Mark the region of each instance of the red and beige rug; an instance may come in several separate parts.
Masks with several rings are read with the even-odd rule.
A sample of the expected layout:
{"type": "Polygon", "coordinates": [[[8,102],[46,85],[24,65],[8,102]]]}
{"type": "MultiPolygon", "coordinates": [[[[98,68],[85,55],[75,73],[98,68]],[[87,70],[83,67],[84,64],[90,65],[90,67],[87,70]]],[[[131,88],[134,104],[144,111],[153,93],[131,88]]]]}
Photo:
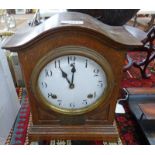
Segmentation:
{"type": "MultiPolygon", "coordinates": [[[[70,141],[72,140],[64,141],[59,140],[55,141],[51,141],[51,145],[56,145],[54,144],[61,145],[67,145],[65,144],[72,145],[97,145],[118,144],[122,144],[131,145],[140,144],[144,144],[146,143],[144,138],[133,116],[128,107],[128,103],[124,104],[123,105],[125,110],[125,114],[116,114],[116,120],[120,138],[117,143],[106,142],[100,141],[70,141]]],[[[29,120],[31,120],[29,103],[25,88],[17,88],[17,92],[21,103],[21,108],[19,112],[13,128],[10,133],[6,142],[6,144],[17,145],[21,145],[28,144],[28,134],[29,120]]],[[[123,80],[121,86],[122,88],[127,87],[155,87],[155,61],[150,64],[147,71],[152,73],[151,77],[148,79],[141,79],[140,75],[139,70],[133,67],[131,69],[124,73],[123,80]]],[[[131,52],[130,54],[134,59],[138,61],[143,59],[144,55],[144,54],[131,52]]],[[[31,144],[35,144],[37,143],[33,143],[31,144]]]]}

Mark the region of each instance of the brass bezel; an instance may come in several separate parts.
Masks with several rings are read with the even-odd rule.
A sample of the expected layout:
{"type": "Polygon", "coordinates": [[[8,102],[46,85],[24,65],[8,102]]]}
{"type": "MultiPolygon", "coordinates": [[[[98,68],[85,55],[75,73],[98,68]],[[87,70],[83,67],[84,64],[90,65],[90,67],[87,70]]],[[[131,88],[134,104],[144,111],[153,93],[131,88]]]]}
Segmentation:
{"type": "Polygon", "coordinates": [[[63,114],[74,115],[78,115],[86,113],[91,111],[101,104],[104,104],[105,101],[108,97],[112,91],[114,84],[114,77],[110,65],[106,59],[100,54],[93,50],[82,46],[64,46],[52,50],[39,60],[32,72],[31,81],[31,85],[33,93],[38,102],[47,108],[48,108],[56,112],[63,114]],[[93,60],[101,66],[104,71],[106,75],[107,81],[107,86],[104,93],[102,95],[96,102],[91,105],[90,106],[79,109],[71,109],[59,108],[53,105],[46,100],[41,93],[38,86],[38,78],[41,71],[44,67],[47,64],[51,61],[57,58],[66,55],[75,55],[84,56],[89,58],[93,60]]]}

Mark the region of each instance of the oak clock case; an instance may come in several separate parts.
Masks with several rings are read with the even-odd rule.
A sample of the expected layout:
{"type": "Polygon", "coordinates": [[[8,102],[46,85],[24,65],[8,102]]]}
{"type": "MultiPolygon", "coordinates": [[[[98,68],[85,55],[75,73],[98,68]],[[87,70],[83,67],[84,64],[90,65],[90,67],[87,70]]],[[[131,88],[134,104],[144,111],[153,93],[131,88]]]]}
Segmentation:
{"type": "Polygon", "coordinates": [[[106,99],[107,100],[112,88],[113,88],[114,82],[113,74],[110,65],[104,57],[95,51],[85,47],[79,46],[64,46],[51,51],[40,60],[37,64],[32,73],[31,82],[32,89],[34,94],[38,101],[42,106],[63,114],[74,115],[78,115],[86,113],[96,108],[100,104],[104,104],[106,99]]]}
{"type": "Polygon", "coordinates": [[[120,86],[125,58],[125,52],[129,50],[142,46],[142,44],[138,41],[122,27],[114,27],[106,25],[102,23],[90,16],[85,14],[72,12],[67,12],[55,15],[48,19],[42,24],[24,31],[17,33],[5,42],[3,48],[7,49],[14,52],[18,52],[19,59],[24,77],[31,110],[32,118],[29,130],[29,141],[60,139],[85,140],[94,140],[117,141],[118,135],[117,128],[114,120],[116,103],[119,95],[120,86]],[[55,61],[57,66],[55,69],[55,61]],[[73,62],[75,56],[75,62],[73,62]]]}

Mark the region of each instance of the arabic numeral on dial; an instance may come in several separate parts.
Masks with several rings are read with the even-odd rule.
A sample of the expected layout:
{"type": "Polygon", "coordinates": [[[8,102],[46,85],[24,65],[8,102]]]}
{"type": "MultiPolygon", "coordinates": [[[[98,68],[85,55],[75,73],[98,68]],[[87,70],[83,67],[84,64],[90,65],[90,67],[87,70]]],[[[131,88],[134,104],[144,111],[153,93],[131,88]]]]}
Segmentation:
{"type": "Polygon", "coordinates": [[[103,86],[103,81],[98,81],[97,87],[98,86],[102,88],[103,86]]]}
{"type": "Polygon", "coordinates": [[[75,108],[75,104],[73,103],[71,103],[69,104],[70,108],[75,108]]]}
{"type": "Polygon", "coordinates": [[[87,105],[88,104],[87,100],[83,100],[82,103],[82,104],[87,105]]]}
{"type": "Polygon", "coordinates": [[[46,82],[42,82],[42,84],[41,82],[42,88],[47,88],[47,83],[46,82]]]}
{"type": "Polygon", "coordinates": [[[59,106],[63,105],[62,104],[62,100],[57,100],[59,106]]]}
{"type": "Polygon", "coordinates": [[[68,64],[75,62],[76,58],[75,56],[68,56],[67,61],[68,59],[68,64]]]}
{"type": "Polygon", "coordinates": [[[54,65],[56,69],[57,67],[60,68],[60,60],[58,60],[54,62],[54,65]]]}
{"type": "Polygon", "coordinates": [[[88,65],[88,60],[86,58],[85,67],[86,69],[88,65]]]}
{"type": "Polygon", "coordinates": [[[45,76],[47,77],[51,77],[52,75],[52,71],[50,70],[45,69],[45,76]]]}
{"type": "Polygon", "coordinates": [[[93,72],[94,72],[94,76],[99,76],[99,69],[94,69],[93,72]]]}
{"type": "Polygon", "coordinates": [[[48,98],[57,99],[57,95],[52,93],[48,93],[48,98]]]}

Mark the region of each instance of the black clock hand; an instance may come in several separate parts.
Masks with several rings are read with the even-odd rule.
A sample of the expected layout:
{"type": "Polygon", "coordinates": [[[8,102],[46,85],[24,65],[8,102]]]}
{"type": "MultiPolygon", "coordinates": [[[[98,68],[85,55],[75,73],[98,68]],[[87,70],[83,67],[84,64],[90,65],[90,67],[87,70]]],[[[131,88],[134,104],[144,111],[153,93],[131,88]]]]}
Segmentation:
{"type": "Polygon", "coordinates": [[[73,85],[74,77],[74,73],[76,72],[75,65],[73,64],[71,64],[72,69],[71,70],[72,74],[72,78],[70,86],[70,88],[74,88],[74,83],[73,85]]]}
{"type": "Polygon", "coordinates": [[[62,73],[62,77],[66,79],[70,86],[71,83],[68,78],[66,73],[62,70],[60,66],[59,67],[62,73]]]}

